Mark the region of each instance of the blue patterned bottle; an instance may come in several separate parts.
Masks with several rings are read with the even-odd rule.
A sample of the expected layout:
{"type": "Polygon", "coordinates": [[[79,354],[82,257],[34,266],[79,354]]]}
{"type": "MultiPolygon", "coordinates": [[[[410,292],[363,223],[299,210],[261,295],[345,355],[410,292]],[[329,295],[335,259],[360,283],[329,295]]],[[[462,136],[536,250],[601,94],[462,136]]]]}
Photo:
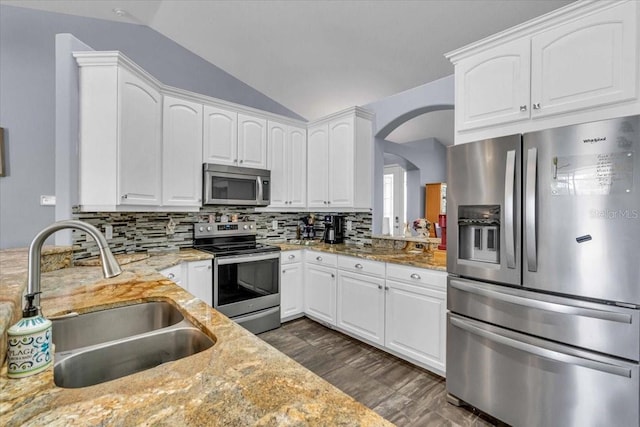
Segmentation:
{"type": "Polygon", "coordinates": [[[36,374],[45,370],[51,365],[53,359],[51,352],[52,322],[41,315],[37,307],[33,305],[34,294],[26,294],[27,304],[23,311],[23,318],[13,326],[8,329],[8,350],[7,357],[9,378],[20,378],[36,374]]]}

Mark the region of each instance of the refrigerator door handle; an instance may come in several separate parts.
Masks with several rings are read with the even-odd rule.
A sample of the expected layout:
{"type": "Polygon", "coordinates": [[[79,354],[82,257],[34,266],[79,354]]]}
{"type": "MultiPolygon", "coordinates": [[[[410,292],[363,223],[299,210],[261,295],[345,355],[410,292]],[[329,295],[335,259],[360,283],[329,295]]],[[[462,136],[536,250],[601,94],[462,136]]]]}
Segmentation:
{"type": "Polygon", "coordinates": [[[507,152],[506,163],[505,182],[504,201],[505,234],[506,248],[507,268],[516,269],[515,248],[514,221],[514,198],[515,176],[515,160],[516,154],[515,150],[510,150],[507,152]]]}
{"type": "Polygon", "coordinates": [[[631,369],[590,359],[571,355],[541,347],[525,341],[529,338],[525,336],[521,337],[522,341],[491,332],[454,317],[450,317],[449,320],[452,325],[473,334],[494,342],[528,353],[554,361],[566,364],[581,366],[586,368],[624,377],[631,378],[631,369]]]}
{"type": "Polygon", "coordinates": [[[526,307],[557,313],[587,317],[602,320],[628,324],[632,324],[632,316],[626,314],[569,305],[538,300],[521,296],[508,294],[480,288],[460,282],[456,280],[451,280],[449,286],[458,290],[493,299],[526,307]]]}
{"type": "Polygon", "coordinates": [[[525,202],[526,206],[525,213],[526,246],[527,256],[528,271],[533,272],[537,272],[537,253],[536,230],[536,212],[537,158],[537,148],[529,148],[527,156],[526,181],[526,189],[525,202]]]}

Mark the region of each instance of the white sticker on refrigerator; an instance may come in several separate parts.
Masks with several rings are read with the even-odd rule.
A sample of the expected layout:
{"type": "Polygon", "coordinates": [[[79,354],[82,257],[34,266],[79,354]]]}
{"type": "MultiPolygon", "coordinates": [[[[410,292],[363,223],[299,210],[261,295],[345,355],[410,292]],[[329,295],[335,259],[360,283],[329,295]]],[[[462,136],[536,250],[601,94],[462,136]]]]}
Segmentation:
{"type": "Polygon", "coordinates": [[[618,152],[614,153],[603,153],[588,155],[553,157],[551,188],[552,194],[561,196],[592,195],[606,195],[630,193],[633,185],[633,168],[634,164],[632,152],[618,152]]]}

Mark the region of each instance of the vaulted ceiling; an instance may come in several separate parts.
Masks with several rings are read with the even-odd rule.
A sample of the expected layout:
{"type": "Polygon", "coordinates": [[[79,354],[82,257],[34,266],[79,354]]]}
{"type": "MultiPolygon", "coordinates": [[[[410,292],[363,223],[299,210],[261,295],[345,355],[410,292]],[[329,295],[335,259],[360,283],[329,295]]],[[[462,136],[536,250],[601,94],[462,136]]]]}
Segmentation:
{"type": "MultiPolygon", "coordinates": [[[[355,105],[363,105],[432,81],[453,73],[453,67],[442,54],[568,4],[570,0],[413,0],[306,0],[90,0],[0,0],[3,4],[146,25],[152,28],[309,120],[355,105]]],[[[447,145],[453,141],[453,117],[450,111],[428,114],[414,119],[393,132],[388,139],[400,143],[434,136],[447,145]]]]}

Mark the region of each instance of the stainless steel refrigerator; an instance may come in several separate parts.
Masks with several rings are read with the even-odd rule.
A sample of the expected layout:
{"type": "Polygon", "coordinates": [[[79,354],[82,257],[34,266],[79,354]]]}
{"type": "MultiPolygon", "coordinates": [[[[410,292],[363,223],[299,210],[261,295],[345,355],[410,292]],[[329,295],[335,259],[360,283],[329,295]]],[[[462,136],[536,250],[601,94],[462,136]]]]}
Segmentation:
{"type": "Polygon", "coordinates": [[[452,146],[448,152],[448,261],[447,390],[452,401],[458,399],[514,426],[639,426],[640,401],[639,363],[640,353],[640,115],[452,146]]]}

